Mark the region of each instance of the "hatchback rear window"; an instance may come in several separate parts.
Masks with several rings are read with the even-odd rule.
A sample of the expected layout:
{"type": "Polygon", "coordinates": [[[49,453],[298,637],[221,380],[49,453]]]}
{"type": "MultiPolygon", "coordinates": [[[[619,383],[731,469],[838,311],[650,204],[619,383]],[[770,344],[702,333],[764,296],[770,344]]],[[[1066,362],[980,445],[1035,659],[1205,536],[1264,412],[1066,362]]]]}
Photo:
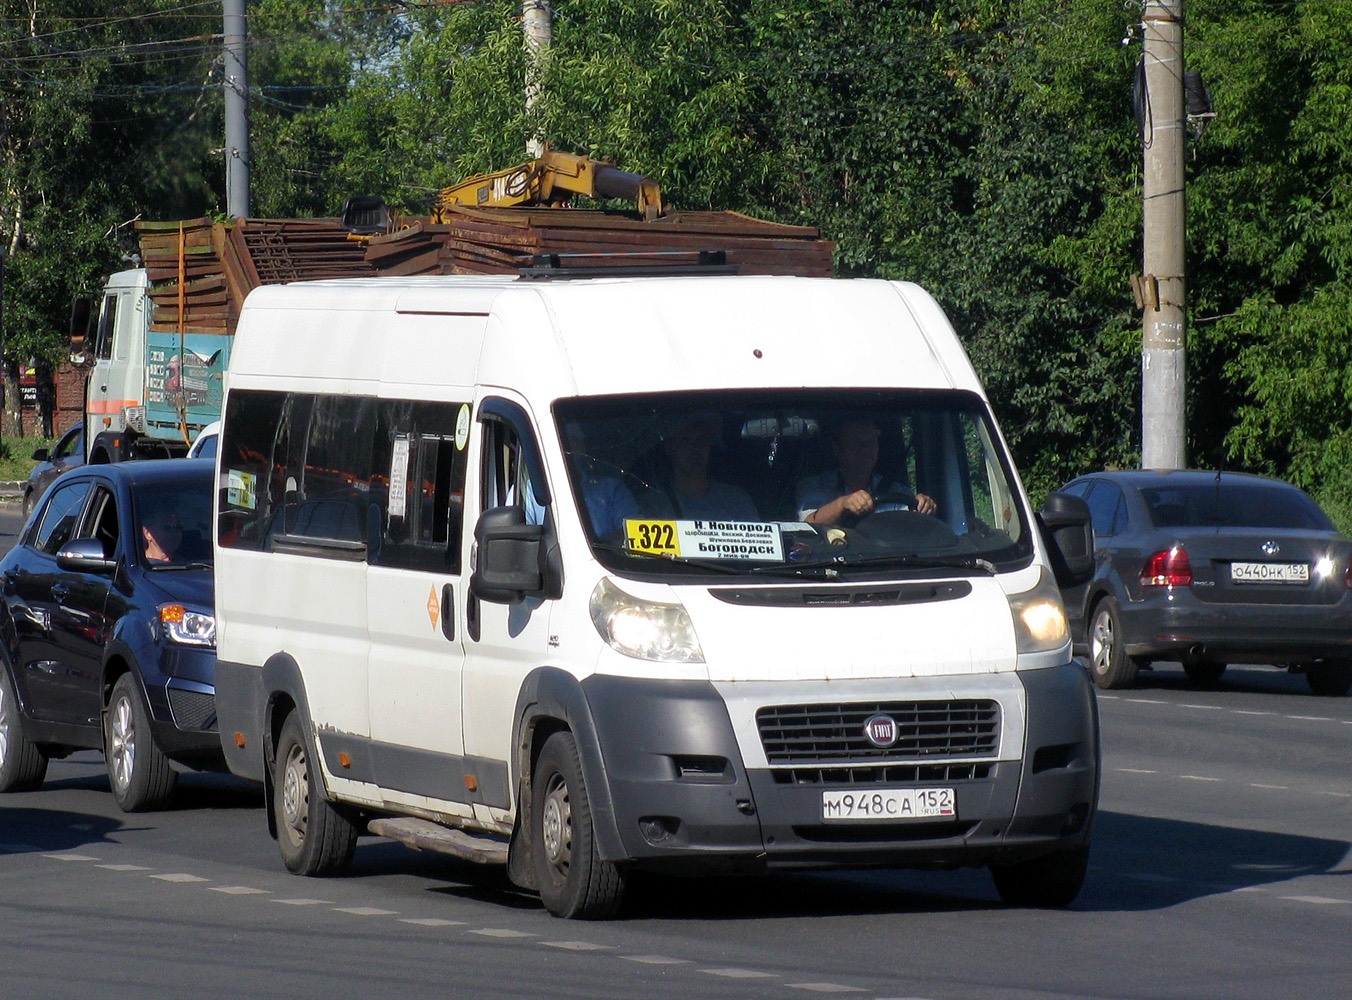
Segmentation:
{"type": "Polygon", "coordinates": [[[1316,504],[1301,491],[1293,487],[1278,485],[1221,482],[1216,484],[1175,485],[1141,490],[1157,527],[1241,527],[1289,529],[1330,530],[1333,526],[1316,504]]]}

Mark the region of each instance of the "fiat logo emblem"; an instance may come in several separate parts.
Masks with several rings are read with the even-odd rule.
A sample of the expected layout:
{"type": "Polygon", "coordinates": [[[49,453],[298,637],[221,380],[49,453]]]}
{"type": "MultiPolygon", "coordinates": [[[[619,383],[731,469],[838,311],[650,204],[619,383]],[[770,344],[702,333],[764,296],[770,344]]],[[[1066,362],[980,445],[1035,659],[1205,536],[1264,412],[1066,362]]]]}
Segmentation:
{"type": "Polygon", "coordinates": [[[1274,556],[1280,552],[1280,546],[1275,541],[1269,540],[1261,544],[1261,549],[1267,556],[1274,556]]]}
{"type": "Polygon", "coordinates": [[[871,743],[880,748],[890,747],[896,742],[898,734],[897,724],[894,719],[886,715],[875,715],[867,720],[864,725],[864,734],[871,743]]]}

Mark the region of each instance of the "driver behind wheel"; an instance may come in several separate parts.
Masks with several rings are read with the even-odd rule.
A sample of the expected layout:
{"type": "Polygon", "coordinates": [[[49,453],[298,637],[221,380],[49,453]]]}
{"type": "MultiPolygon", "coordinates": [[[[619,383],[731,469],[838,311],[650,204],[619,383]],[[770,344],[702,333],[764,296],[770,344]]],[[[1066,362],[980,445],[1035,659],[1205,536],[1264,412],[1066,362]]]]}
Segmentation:
{"type": "MultiPolygon", "coordinates": [[[[855,521],[876,511],[912,509],[908,504],[893,502],[875,503],[875,497],[911,492],[903,485],[874,472],[878,460],[880,431],[876,421],[869,417],[861,416],[849,418],[834,425],[830,433],[831,445],[838,467],[806,477],[798,483],[795,493],[799,517],[809,523],[827,525],[855,521]]],[[[931,515],[937,508],[935,501],[925,493],[915,494],[914,510],[931,515]]]]}

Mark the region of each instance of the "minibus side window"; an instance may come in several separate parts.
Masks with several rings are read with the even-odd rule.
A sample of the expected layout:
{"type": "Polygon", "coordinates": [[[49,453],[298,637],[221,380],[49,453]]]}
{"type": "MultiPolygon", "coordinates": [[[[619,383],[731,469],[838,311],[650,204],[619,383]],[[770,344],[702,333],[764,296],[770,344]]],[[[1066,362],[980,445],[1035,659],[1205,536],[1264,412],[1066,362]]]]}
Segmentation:
{"type": "Polygon", "coordinates": [[[457,434],[457,422],[464,408],[463,428],[468,429],[468,404],[383,400],[375,438],[375,475],[388,481],[388,501],[380,549],[371,555],[372,564],[447,574],[460,574],[468,433],[457,434]]]}
{"type": "Polygon", "coordinates": [[[377,542],[385,498],[384,482],[372,483],[372,438],[378,401],[367,397],[328,395],[314,397],[303,431],[294,413],[281,502],[270,528],[270,534],[366,543],[377,542]]]}
{"type": "Polygon", "coordinates": [[[285,480],[287,446],[292,416],[297,410],[291,393],[238,389],[229,395],[219,446],[220,460],[220,496],[217,543],[225,548],[261,549],[275,505],[280,503],[285,480]]]}
{"type": "Polygon", "coordinates": [[[537,501],[531,488],[529,473],[521,439],[512,427],[499,421],[489,421],[484,424],[484,441],[481,509],[486,510],[500,506],[524,506],[527,524],[541,524],[544,520],[544,511],[537,501]]]}

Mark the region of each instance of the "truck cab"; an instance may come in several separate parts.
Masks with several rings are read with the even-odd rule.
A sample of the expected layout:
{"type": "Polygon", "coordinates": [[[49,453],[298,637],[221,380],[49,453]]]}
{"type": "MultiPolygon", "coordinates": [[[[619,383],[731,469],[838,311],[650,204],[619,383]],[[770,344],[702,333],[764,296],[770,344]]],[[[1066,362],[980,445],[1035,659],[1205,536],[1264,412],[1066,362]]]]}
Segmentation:
{"type": "Polygon", "coordinates": [[[110,275],[100,292],[77,303],[72,324],[72,350],[79,345],[78,329],[85,324],[93,337],[85,336],[83,347],[92,348],[94,364],[85,387],[86,460],[94,465],[138,458],[183,456],[200,429],[218,417],[223,396],[222,381],[229,355],[231,335],[155,325],[147,270],[131,269],[110,275]]]}

